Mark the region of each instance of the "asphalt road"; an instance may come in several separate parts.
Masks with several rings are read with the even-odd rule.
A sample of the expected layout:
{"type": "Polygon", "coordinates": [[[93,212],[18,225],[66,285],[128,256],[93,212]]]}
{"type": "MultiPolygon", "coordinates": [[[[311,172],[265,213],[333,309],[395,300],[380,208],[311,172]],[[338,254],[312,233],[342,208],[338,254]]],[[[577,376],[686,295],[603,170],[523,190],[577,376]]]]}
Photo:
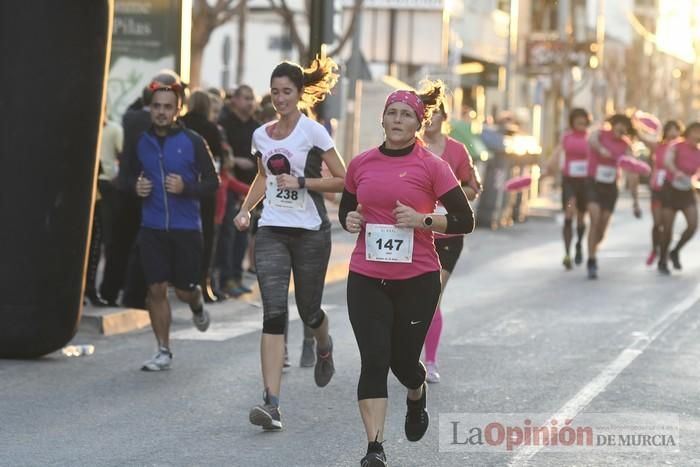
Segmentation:
{"type": "MultiPolygon", "coordinates": [[[[690,243],[683,254],[684,270],[664,278],[642,264],[648,250],[650,219],[634,220],[628,200],[623,199],[599,258],[600,280],[587,281],[583,267],[566,273],[561,266],[560,222],[533,221],[496,232],[481,230],[471,235],[444,298],[445,325],[440,352],[442,383],[430,386],[428,397],[432,425],[422,442],[409,443],[404,436],[405,391],[391,375],[389,379],[390,402],[385,446],[390,466],[595,466],[700,465],[700,404],[699,397],[700,256],[697,239],[690,243]],[[539,448],[476,451],[468,445],[452,445],[459,452],[441,452],[439,420],[449,424],[449,414],[531,414],[579,416],[601,414],[616,423],[618,413],[640,413],[644,421],[662,420],[666,413],[679,418],[680,432],[674,440],[678,449],[617,449],[550,452],[539,448]]],[[[313,384],[313,370],[298,368],[302,327],[297,318],[291,325],[290,350],[293,367],[285,374],[281,397],[284,431],[266,434],[247,422],[248,409],[260,400],[259,348],[260,308],[255,303],[227,302],[210,308],[215,323],[205,335],[193,331],[186,308],[177,307],[173,328],[173,370],[157,374],[139,372],[140,363],[154,352],[154,344],[150,329],[110,338],[81,331],[73,342],[95,344],[96,352],[91,356],[68,358],[56,353],[34,361],[0,361],[0,466],[357,466],[367,447],[356,403],[359,356],[346,312],[343,275],[327,285],[323,301],[330,315],[337,372],[329,386],[321,390],[313,384]]],[[[336,231],[336,263],[341,265],[354,240],[350,235],[336,231]]]]}

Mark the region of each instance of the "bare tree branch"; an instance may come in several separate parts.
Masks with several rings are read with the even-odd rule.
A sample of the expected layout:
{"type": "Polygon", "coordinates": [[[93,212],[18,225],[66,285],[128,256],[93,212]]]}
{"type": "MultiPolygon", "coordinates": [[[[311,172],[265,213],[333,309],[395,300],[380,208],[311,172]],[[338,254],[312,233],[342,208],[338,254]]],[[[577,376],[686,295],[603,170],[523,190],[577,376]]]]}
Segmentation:
{"type": "Polygon", "coordinates": [[[292,41],[302,57],[306,57],[308,54],[308,47],[301,38],[294,19],[294,13],[289,8],[285,0],[281,0],[279,5],[273,0],[268,1],[275,12],[282,16],[289,29],[292,41]]]}
{"type": "Polygon", "coordinates": [[[363,6],[364,0],[355,0],[353,8],[351,20],[347,30],[343,34],[340,39],[338,45],[332,50],[329,53],[330,56],[334,56],[340,53],[350,38],[354,35],[355,27],[357,22],[357,18],[363,6]]]}
{"type": "Polygon", "coordinates": [[[226,10],[219,14],[216,19],[216,23],[217,27],[222,25],[226,23],[231,20],[234,16],[238,15],[243,7],[244,3],[244,0],[239,0],[237,4],[229,9],[226,10]]]}

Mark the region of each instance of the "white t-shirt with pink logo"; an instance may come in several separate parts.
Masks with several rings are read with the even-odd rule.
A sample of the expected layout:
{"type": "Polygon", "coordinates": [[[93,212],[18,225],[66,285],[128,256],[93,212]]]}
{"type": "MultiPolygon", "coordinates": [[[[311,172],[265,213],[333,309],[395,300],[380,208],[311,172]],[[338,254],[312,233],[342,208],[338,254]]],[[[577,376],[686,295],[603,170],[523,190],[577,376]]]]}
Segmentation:
{"type": "Polygon", "coordinates": [[[449,164],[417,143],[409,154],[401,156],[390,156],[383,154],[377,147],[365,152],[352,159],[348,167],[345,183],[346,190],[356,196],[359,205],[361,205],[365,223],[360,232],[350,262],[350,271],[377,279],[397,280],[412,278],[426,273],[440,270],[440,265],[433,241],[433,232],[427,229],[414,229],[412,236],[412,253],[410,262],[397,262],[375,261],[367,258],[367,241],[375,241],[366,237],[369,224],[393,225],[396,221],[393,213],[398,201],[415,209],[418,213],[432,214],[439,198],[459,184],[449,164]]]}
{"type": "Polygon", "coordinates": [[[322,178],[322,154],[334,147],[334,142],[323,126],[302,114],[294,129],[286,138],[279,140],[271,138],[268,133],[268,128],[278,122],[271,122],[258,128],[253,135],[253,147],[265,167],[267,182],[266,196],[263,202],[264,208],[258,225],[263,226],[292,227],[318,231],[322,225],[328,224],[328,220],[322,194],[305,189],[285,190],[276,188],[276,175],[287,174],[297,177],[322,178]]]}

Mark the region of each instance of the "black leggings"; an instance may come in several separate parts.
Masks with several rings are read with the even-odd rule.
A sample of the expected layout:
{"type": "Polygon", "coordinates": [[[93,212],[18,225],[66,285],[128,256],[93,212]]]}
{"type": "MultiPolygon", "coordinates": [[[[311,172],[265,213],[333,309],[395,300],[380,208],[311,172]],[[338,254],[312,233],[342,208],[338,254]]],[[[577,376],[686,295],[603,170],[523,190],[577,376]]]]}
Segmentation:
{"type": "Polygon", "coordinates": [[[255,263],[263,304],[263,333],[283,335],[288,318],[288,302],[290,274],[294,272],[295,294],[298,311],[303,323],[315,330],[322,325],[326,315],[321,308],[321,303],[326,273],[331,251],[331,239],[330,226],[317,231],[293,228],[273,227],[266,226],[259,229],[255,246],[255,263]]]}
{"type": "Polygon", "coordinates": [[[399,381],[409,389],[417,389],[424,383],[426,372],[420,358],[423,343],[437,306],[441,290],[440,271],[434,271],[406,280],[384,280],[372,278],[352,272],[348,275],[347,296],[349,316],[361,355],[361,373],[358,385],[358,400],[374,398],[387,398],[387,376],[390,368],[399,381]]]}

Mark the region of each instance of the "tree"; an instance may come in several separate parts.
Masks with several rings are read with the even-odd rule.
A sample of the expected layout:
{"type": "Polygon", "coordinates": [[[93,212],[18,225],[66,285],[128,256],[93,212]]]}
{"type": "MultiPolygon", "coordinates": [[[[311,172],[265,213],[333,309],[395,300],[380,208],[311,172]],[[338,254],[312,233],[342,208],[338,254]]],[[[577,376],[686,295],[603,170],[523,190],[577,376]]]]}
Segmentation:
{"type": "MultiPolygon", "coordinates": [[[[285,23],[289,26],[291,39],[297,50],[300,57],[309,57],[308,43],[301,38],[297,28],[297,24],[294,20],[294,12],[288,6],[286,0],[268,0],[273,11],[282,17],[285,23]]],[[[328,52],[328,56],[335,56],[341,51],[351,37],[355,29],[356,20],[365,0],[355,0],[354,2],[352,14],[350,22],[347,28],[341,35],[335,48],[328,52]]],[[[305,0],[305,17],[310,19],[311,9],[311,0],[305,0]]]]}
{"type": "MultiPolygon", "coordinates": [[[[191,65],[190,84],[194,87],[199,86],[200,82],[203,51],[208,42],[213,30],[229,21],[236,15],[241,15],[241,23],[245,22],[245,15],[247,7],[247,0],[194,0],[193,9],[191,45],[191,65]]],[[[295,12],[290,9],[286,0],[269,0],[271,10],[280,16],[284,23],[288,25],[292,41],[301,57],[308,57],[308,42],[300,36],[295,19],[295,12]]],[[[330,57],[339,53],[351,37],[355,27],[357,16],[365,0],[355,0],[351,19],[347,28],[341,35],[335,48],[327,53],[330,57]]],[[[305,0],[305,8],[304,15],[307,21],[310,16],[311,0],[305,0]]],[[[239,57],[243,57],[244,45],[244,37],[239,37],[239,57]]],[[[241,59],[236,77],[239,81],[244,65],[241,59]]]]}
{"type": "Polygon", "coordinates": [[[216,0],[211,6],[207,0],[194,0],[193,7],[191,45],[191,66],[190,83],[193,88],[199,86],[200,82],[202,60],[204,49],[208,42],[213,30],[229,21],[246,7],[247,0],[216,0]]]}

